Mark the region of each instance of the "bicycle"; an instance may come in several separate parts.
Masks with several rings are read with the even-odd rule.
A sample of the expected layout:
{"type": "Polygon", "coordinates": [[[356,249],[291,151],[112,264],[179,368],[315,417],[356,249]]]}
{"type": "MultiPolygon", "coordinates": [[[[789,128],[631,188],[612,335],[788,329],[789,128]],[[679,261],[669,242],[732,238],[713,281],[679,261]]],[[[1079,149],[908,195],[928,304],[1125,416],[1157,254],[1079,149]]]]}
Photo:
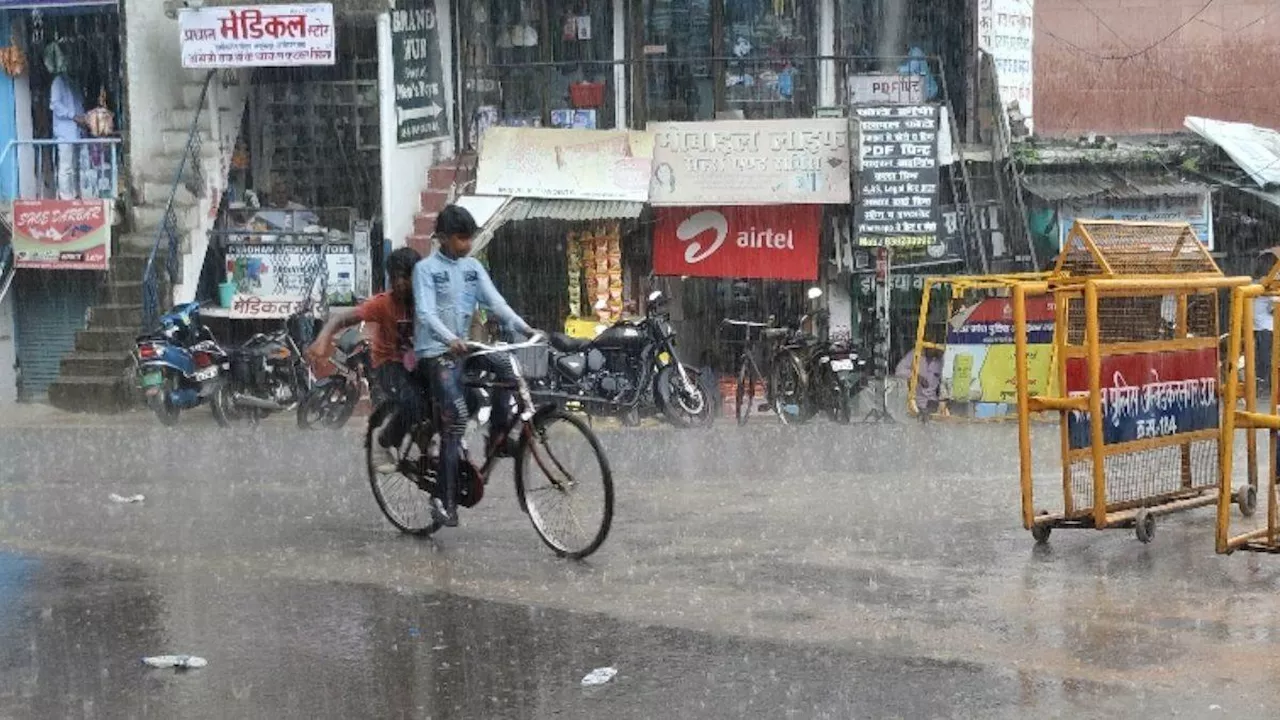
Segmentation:
{"type": "MultiPolygon", "coordinates": [[[[552,404],[535,406],[515,354],[511,358],[516,380],[512,383],[502,383],[483,373],[468,373],[463,381],[468,400],[482,406],[489,391],[496,389],[514,390],[517,416],[514,427],[494,437],[504,437],[518,427],[520,434],[514,457],[517,500],[522,511],[529,516],[540,539],[559,556],[580,560],[592,554],[604,543],[611,526],[614,499],[611,469],[597,437],[584,421],[552,404]],[[589,489],[583,475],[570,472],[565,466],[588,457],[594,458],[600,477],[600,517],[593,530],[583,524],[576,511],[579,492],[589,489]],[[583,538],[582,544],[572,544],[551,521],[550,513],[557,508],[556,500],[566,500],[570,512],[566,527],[583,538]],[[551,452],[549,437],[563,433],[575,435],[586,442],[580,452],[551,452]],[[530,486],[535,473],[547,480],[547,488],[530,486]]],[[[395,471],[384,476],[375,470],[371,452],[375,432],[380,431],[397,407],[391,399],[378,406],[370,417],[365,440],[366,466],[374,496],[383,515],[403,533],[428,536],[442,527],[432,514],[433,501],[441,491],[437,478],[439,455],[439,410],[428,392],[426,418],[411,428],[400,448],[390,448],[397,461],[395,471]],[[393,493],[383,486],[383,480],[400,479],[408,482],[407,492],[395,496],[405,498],[408,509],[394,502],[393,493]]],[[[458,506],[472,508],[480,501],[497,457],[496,446],[487,451],[481,466],[476,468],[464,443],[458,478],[458,506]]],[[[468,342],[469,357],[534,349],[546,351],[545,336],[539,334],[523,343],[496,345],[468,342]]],[[[472,413],[476,423],[483,425],[489,409],[485,406],[472,413]]]]}
{"type": "Polygon", "coordinates": [[[735,408],[737,424],[745,425],[755,405],[755,388],[760,381],[765,382],[766,402],[760,409],[773,406],[772,376],[762,372],[755,359],[755,345],[757,341],[751,336],[759,330],[760,339],[773,340],[784,337],[790,332],[786,328],[771,328],[768,324],[741,320],[725,319],[722,324],[743,328],[746,336],[740,358],[735,393],[735,408]]]}

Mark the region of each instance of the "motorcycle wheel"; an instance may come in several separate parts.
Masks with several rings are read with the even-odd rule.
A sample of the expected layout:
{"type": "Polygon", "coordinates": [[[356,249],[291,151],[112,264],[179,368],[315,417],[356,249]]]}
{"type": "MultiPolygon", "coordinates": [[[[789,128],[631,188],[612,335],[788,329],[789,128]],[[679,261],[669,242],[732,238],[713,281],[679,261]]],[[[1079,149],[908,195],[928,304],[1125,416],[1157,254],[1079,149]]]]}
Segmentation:
{"type": "Polygon", "coordinates": [[[713,423],[715,415],[711,400],[712,395],[707,389],[700,372],[692,367],[685,366],[685,371],[690,377],[694,388],[692,396],[681,389],[681,382],[674,365],[669,365],[660,371],[656,380],[658,385],[658,395],[662,402],[662,411],[671,423],[679,428],[708,427],[713,423]]]}
{"type": "Polygon", "coordinates": [[[824,373],[824,383],[828,417],[835,422],[846,425],[852,422],[852,404],[851,389],[847,388],[837,375],[829,370],[824,373]]]}
{"type": "Polygon", "coordinates": [[[174,427],[178,422],[182,410],[170,402],[170,393],[176,389],[177,379],[172,373],[165,371],[164,376],[164,381],[159,395],[148,398],[148,405],[157,417],[163,427],[174,427]]]}
{"type": "Polygon", "coordinates": [[[359,385],[343,380],[340,387],[329,385],[316,387],[306,399],[300,403],[297,412],[297,424],[300,429],[307,430],[319,427],[327,429],[340,429],[345,425],[352,415],[360,396],[359,385]]]}
{"type": "Polygon", "coordinates": [[[808,395],[808,379],[799,358],[789,352],[783,352],[775,358],[771,372],[770,387],[774,411],[783,423],[789,425],[800,425],[809,421],[816,414],[808,395]]]}
{"type": "Polygon", "coordinates": [[[222,428],[229,428],[242,422],[256,423],[257,417],[256,411],[252,409],[243,409],[236,406],[232,397],[232,389],[229,383],[222,382],[212,395],[210,405],[216,423],[222,428]]]}

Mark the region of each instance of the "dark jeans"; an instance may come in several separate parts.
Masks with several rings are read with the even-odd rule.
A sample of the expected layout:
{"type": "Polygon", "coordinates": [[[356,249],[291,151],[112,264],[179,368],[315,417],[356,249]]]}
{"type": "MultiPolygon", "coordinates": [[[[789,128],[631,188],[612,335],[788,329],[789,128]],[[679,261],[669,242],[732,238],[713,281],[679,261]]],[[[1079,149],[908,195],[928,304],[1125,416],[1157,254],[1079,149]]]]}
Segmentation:
{"type": "Polygon", "coordinates": [[[1273,332],[1268,330],[1255,330],[1255,371],[1259,384],[1269,384],[1271,379],[1271,367],[1273,332]]]}
{"type": "MultiPolygon", "coordinates": [[[[487,371],[493,374],[498,382],[512,382],[516,378],[509,355],[499,353],[474,357],[461,361],[446,355],[422,361],[417,366],[421,381],[429,383],[440,417],[441,452],[440,473],[446,504],[451,507],[457,496],[456,491],[462,452],[461,442],[470,416],[465,394],[464,375],[466,371],[487,371]]],[[[510,429],[514,419],[511,410],[513,394],[510,389],[496,388],[491,391],[490,438],[499,437],[510,429]]]]}
{"type": "Polygon", "coordinates": [[[410,427],[422,417],[425,404],[421,381],[411,373],[399,362],[389,362],[375,369],[374,373],[383,400],[395,400],[398,409],[385,427],[379,443],[385,447],[400,447],[404,437],[410,427]]]}

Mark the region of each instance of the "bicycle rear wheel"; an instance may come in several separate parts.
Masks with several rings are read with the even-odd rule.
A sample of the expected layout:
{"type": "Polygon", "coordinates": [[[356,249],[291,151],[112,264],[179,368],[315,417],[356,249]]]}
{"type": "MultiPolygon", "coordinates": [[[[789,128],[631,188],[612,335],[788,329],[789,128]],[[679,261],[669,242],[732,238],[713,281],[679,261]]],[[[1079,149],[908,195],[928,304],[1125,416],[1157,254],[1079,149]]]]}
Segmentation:
{"type": "Polygon", "coordinates": [[[517,496],[540,538],[559,556],[580,559],[590,556],[602,545],[611,527],[614,500],[611,469],[597,438],[583,420],[560,410],[552,410],[536,417],[526,430],[517,453],[515,473],[517,496]]]}
{"type": "Polygon", "coordinates": [[[402,532],[418,535],[430,535],[441,527],[432,514],[432,495],[422,488],[423,482],[419,474],[423,466],[415,432],[409,432],[400,447],[389,449],[396,462],[396,469],[390,473],[380,473],[376,470],[373,448],[379,434],[386,426],[397,406],[392,400],[378,406],[370,417],[365,438],[366,467],[372,491],[380,509],[389,522],[402,532]]]}
{"type": "Polygon", "coordinates": [[[750,360],[744,358],[738,374],[736,389],[736,417],[738,425],[746,425],[753,408],[756,375],[752,372],[750,360]]]}

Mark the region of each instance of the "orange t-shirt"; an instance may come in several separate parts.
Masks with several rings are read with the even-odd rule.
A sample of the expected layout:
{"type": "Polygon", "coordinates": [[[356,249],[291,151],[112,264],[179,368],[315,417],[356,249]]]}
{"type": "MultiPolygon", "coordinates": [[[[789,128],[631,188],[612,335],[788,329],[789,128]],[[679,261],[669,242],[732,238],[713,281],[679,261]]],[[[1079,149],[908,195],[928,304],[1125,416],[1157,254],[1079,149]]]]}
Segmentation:
{"type": "Polygon", "coordinates": [[[357,315],[361,321],[376,324],[371,343],[372,366],[377,368],[389,361],[400,361],[405,353],[413,349],[413,318],[408,308],[395,300],[390,292],[382,292],[370,298],[357,308],[357,315]]]}

